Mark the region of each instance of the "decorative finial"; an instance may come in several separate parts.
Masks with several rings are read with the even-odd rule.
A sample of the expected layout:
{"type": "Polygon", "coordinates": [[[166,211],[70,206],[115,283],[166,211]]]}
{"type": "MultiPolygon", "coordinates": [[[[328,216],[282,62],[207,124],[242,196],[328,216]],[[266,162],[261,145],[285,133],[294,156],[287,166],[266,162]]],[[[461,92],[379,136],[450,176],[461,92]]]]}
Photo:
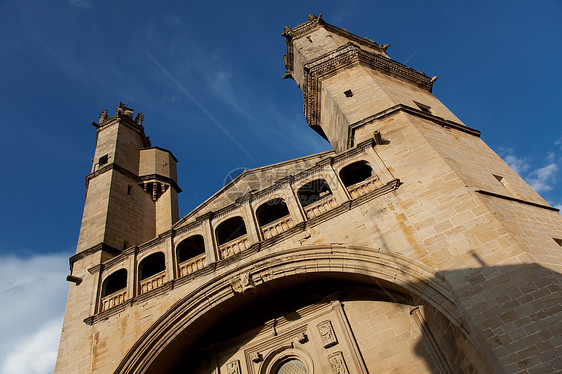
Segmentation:
{"type": "Polygon", "coordinates": [[[140,126],[142,126],[144,118],[144,115],[140,112],[138,112],[136,117],[135,120],[136,124],[140,126]]]}
{"type": "Polygon", "coordinates": [[[99,118],[99,122],[97,122],[101,124],[106,118],[107,120],[108,115],[107,114],[108,112],[105,108],[100,115],[99,118]]]}
{"type": "Polygon", "coordinates": [[[126,107],[121,101],[117,107],[116,113],[121,114],[123,114],[126,107]]]}
{"type": "Polygon", "coordinates": [[[438,78],[438,76],[435,76],[431,78],[430,83],[433,84],[438,78]]]}
{"type": "Polygon", "coordinates": [[[390,46],[390,44],[386,44],[382,46],[382,48],[385,52],[390,46]]]}

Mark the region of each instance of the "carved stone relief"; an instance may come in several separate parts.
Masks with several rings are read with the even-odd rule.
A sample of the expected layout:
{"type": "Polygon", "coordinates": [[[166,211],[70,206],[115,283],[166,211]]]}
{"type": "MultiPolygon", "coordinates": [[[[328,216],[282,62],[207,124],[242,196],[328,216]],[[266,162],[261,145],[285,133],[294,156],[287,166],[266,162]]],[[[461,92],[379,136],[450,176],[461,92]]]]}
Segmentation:
{"type": "Polygon", "coordinates": [[[337,344],[338,342],[337,338],[333,329],[332,325],[330,321],[323,321],[317,325],[318,330],[322,340],[323,346],[324,348],[328,348],[337,344]]]}
{"type": "Polygon", "coordinates": [[[230,374],[241,374],[240,362],[237,360],[230,362],[227,365],[227,373],[230,374]]]}
{"type": "Polygon", "coordinates": [[[335,374],[349,374],[342,352],[337,352],[329,356],[329,360],[332,373],[335,374]]]}

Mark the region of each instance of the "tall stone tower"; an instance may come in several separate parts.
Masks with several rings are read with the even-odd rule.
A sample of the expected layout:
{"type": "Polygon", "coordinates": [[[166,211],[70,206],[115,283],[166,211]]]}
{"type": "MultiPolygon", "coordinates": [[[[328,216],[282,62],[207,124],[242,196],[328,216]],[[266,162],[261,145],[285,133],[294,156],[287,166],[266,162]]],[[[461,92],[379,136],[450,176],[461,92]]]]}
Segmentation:
{"type": "Polygon", "coordinates": [[[71,258],[70,288],[56,373],[333,373],[475,373],[554,372],[562,370],[561,324],[562,218],[479,138],[480,132],[465,125],[431,94],[434,79],[390,59],[385,47],[333,26],[312,14],[307,22],[283,32],[287,41],[286,76],[292,78],[304,92],[304,111],[308,124],[333,145],[333,150],[244,172],[177,223],[177,191],[174,156],[150,145],[143,131],[141,114],[133,122],[132,111],[121,104],[113,118],[100,117],[94,167],[87,179],[88,189],[77,254],[71,258]]]}

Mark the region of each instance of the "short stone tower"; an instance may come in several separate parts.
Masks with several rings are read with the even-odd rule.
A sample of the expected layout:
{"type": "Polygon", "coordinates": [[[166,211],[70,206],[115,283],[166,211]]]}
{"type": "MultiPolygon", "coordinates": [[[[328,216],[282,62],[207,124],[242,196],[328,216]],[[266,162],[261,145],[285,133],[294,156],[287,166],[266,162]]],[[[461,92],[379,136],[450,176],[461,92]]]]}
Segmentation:
{"type": "Polygon", "coordinates": [[[143,115],[139,112],[133,121],[133,110],[120,103],[114,116],[108,118],[106,109],[101,113],[98,123],[91,123],[97,128],[96,145],[91,174],[86,177],[86,200],[77,248],[77,254],[99,246],[102,249],[118,253],[130,246],[138,245],[170,229],[178,219],[178,207],[177,196],[180,190],[177,184],[176,166],[177,160],[170,151],[151,146],[149,138],[145,135],[143,125],[143,115]]]}
{"type": "Polygon", "coordinates": [[[245,171],[189,214],[177,221],[177,191],[174,157],[167,151],[151,147],[142,127],[142,114],[132,120],[132,111],[120,103],[116,115],[108,119],[105,111],[97,124],[97,146],[92,172],[87,178],[87,196],[77,253],[71,259],[70,289],[55,373],[193,373],[212,374],[413,373],[549,373],[562,371],[561,319],[562,315],[562,217],[480,139],[480,132],[463,124],[431,92],[434,79],[388,58],[385,47],[333,26],[312,14],[306,23],[283,31],[287,41],[286,76],[294,79],[304,94],[304,112],[309,125],[333,145],[334,150],[245,171]]]}

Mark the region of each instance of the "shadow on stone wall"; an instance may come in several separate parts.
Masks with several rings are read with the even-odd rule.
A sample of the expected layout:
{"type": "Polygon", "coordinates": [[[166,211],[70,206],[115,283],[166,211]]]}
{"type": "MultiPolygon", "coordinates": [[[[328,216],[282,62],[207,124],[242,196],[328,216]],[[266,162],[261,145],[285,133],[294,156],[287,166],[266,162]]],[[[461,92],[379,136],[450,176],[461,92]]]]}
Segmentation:
{"type": "MultiPolygon", "coordinates": [[[[422,335],[415,348],[416,353],[425,360],[434,373],[517,372],[529,369],[529,372],[555,372],[562,369],[562,323],[562,278],[560,274],[536,264],[528,265],[488,266],[437,273],[437,278],[459,285],[455,298],[463,317],[458,321],[452,321],[417,295],[411,295],[386,282],[371,277],[363,279],[343,273],[321,273],[288,278],[259,286],[260,290],[252,295],[239,294],[232,305],[222,305],[223,320],[212,322],[207,331],[198,338],[196,346],[212,347],[253,328],[256,335],[246,333],[239,343],[241,347],[264,329],[271,329],[271,321],[282,316],[295,319],[301,318],[294,311],[310,303],[319,302],[329,294],[338,293],[343,301],[366,299],[386,301],[410,305],[412,317],[419,323],[422,335]]],[[[203,350],[192,356],[187,354],[179,365],[184,372],[211,373],[211,365],[203,350]]]]}
{"type": "MultiPolygon", "coordinates": [[[[488,266],[481,262],[482,266],[436,273],[429,281],[399,284],[368,275],[372,270],[353,268],[328,271],[312,271],[284,276],[259,284],[252,293],[237,293],[207,310],[186,328],[182,327],[178,334],[162,349],[146,369],[147,373],[181,372],[190,373],[214,373],[209,353],[228,340],[238,336],[237,344],[241,347],[266,329],[272,329],[272,322],[279,318],[297,321],[300,317],[295,311],[307,305],[320,302],[334,294],[343,302],[344,310],[346,301],[367,299],[397,303],[408,307],[412,318],[420,328],[421,336],[415,347],[416,355],[424,360],[433,373],[447,373],[556,372],[562,369],[562,275],[537,264],[496,266],[488,266]],[[448,300],[432,298],[429,284],[433,281],[448,292],[448,300]]],[[[389,270],[396,271],[400,264],[387,264],[389,270]]],[[[178,304],[179,311],[184,307],[178,304]]]]}

